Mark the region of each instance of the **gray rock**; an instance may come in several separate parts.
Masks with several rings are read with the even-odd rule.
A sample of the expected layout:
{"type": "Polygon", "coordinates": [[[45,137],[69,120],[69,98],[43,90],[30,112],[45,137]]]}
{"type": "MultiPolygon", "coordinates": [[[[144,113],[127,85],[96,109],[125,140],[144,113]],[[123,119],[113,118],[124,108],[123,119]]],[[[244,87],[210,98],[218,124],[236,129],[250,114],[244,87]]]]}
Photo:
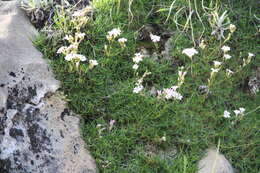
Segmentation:
{"type": "Polygon", "coordinates": [[[198,91],[202,94],[211,94],[211,93],[208,86],[206,85],[201,85],[198,87],[198,91]]]}
{"type": "Polygon", "coordinates": [[[79,118],[66,108],[66,104],[56,92],[59,87],[59,82],[55,79],[46,62],[42,57],[42,54],[33,47],[31,40],[36,36],[37,32],[28,21],[23,12],[18,9],[16,1],[0,1],[0,173],[7,173],[92,173],[96,172],[96,167],[94,162],[89,153],[85,148],[84,142],[81,138],[79,127],[79,118]]]}
{"type": "Polygon", "coordinates": [[[198,166],[198,173],[234,173],[234,170],[229,162],[225,157],[225,156],[221,154],[215,149],[208,149],[206,154],[205,157],[200,160],[198,166]]]}
{"type": "Polygon", "coordinates": [[[258,67],[255,72],[254,75],[252,75],[249,79],[248,85],[250,93],[253,95],[255,95],[259,92],[260,88],[260,67],[258,67]]]}

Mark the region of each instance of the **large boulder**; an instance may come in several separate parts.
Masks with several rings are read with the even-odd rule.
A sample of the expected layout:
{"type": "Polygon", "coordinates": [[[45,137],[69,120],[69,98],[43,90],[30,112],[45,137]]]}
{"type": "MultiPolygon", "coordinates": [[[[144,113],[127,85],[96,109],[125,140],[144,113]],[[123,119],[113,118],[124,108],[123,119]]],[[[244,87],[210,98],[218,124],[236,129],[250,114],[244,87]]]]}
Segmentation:
{"type": "Polygon", "coordinates": [[[0,1],[0,173],[92,173],[96,172],[96,167],[94,162],[86,148],[80,134],[79,125],[79,118],[75,115],[67,108],[65,103],[56,91],[59,87],[59,83],[54,77],[46,62],[42,57],[42,54],[33,47],[31,40],[36,36],[37,32],[31,25],[22,11],[20,11],[15,1],[0,1]]]}

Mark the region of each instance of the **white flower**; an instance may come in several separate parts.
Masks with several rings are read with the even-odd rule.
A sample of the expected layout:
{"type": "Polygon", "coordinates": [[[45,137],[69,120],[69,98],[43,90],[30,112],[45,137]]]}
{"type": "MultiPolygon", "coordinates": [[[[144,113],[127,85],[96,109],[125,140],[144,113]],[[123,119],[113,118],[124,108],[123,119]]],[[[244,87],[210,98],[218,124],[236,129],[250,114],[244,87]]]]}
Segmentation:
{"type": "Polygon", "coordinates": [[[216,73],[221,69],[218,68],[211,68],[212,73],[216,73]]]}
{"type": "Polygon", "coordinates": [[[97,66],[98,64],[99,63],[95,60],[89,60],[89,68],[90,70],[94,68],[94,66],[97,66]]]}
{"type": "Polygon", "coordinates": [[[156,90],[157,94],[157,97],[160,98],[162,97],[162,91],[160,90],[156,90]]]}
{"type": "Polygon", "coordinates": [[[223,63],[218,61],[213,61],[215,68],[217,68],[223,63]]]}
{"type": "Polygon", "coordinates": [[[234,72],[229,69],[226,69],[226,72],[227,76],[231,76],[234,72]]]}
{"type": "Polygon", "coordinates": [[[84,39],[85,35],[85,33],[76,33],[76,35],[75,33],[76,37],[80,38],[81,40],[84,39]]]}
{"type": "Polygon", "coordinates": [[[143,60],[143,55],[140,53],[135,53],[135,57],[133,58],[133,62],[137,63],[137,64],[143,60]]]}
{"type": "Polygon", "coordinates": [[[127,39],[125,38],[122,38],[118,39],[119,44],[120,43],[124,43],[127,42],[127,39]]]}
{"type": "Polygon", "coordinates": [[[67,34],[64,38],[65,40],[69,40],[69,36],[67,34]]]}
{"type": "Polygon", "coordinates": [[[224,54],[225,61],[226,60],[227,60],[231,58],[231,57],[233,57],[228,54],[224,54]]]}
{"type": "Polygon", "coordinates": [[[93,66],[97,66],[98,64],[97,60],[89,60],[89,63],[93,66]]]}
{"type": "Polygon", "coordinates": [[[226,52],[230,51],[230,47],[229,46],[225,46],[225,45],[221,48],[225,54],[226,52]]]}
{"type": "Polygon", "coordinates": [[[57,54],[65,53],[67,49],[67,47],[63,46],[61,47],[57,50],[57,54]]]}
{"type": "Polygon", "coordinates": [[[135,70],[136,70],[140,67],[139,66],[138,64],[134,64],[132,68],[135,70]]]}
{"type": "Polygon", "coordinates": [[[113,38],[115,38],[121,34],[121,30],[119,28],[116,28],[112,29],[112,30],[108,32],[108,35],[113,38]]]}
{"type": "Polygon", "coordinates": [[[180,87],[178,86],[172,86],[171,89],[175,91],[180,87]]]}
{"type": "Polygon", "coordinates": [[[126,44],[127,40],[126,38],[121,38],[119,39],[118,40],[118,41],[121,47],[126,47],[125,42],[126,44]]]}
{"type": "Polygon", "coordinates": [[[74,52],[78,49],[78,44],[76,43],[69,45],[69,48],[68,46],[66,51],[71,53],[71,52],[75,51],[74,52]]]}
{"type": "Polygon", "coordinates": [[[230,112],[229,112],[226,110],[225,109],[223,117],[226,118],[230,118],[231,116],[230,117],[230,112]]]}
{"type": "Polygon", "coordinates": [[[168,89],[164,89],[163,92],[165,95],[166,100],[167,99],[171,99],[173,96],[175,91],[173,89],[169,88],[168,89]]]}
{"type": "Polygon", "coordinates": [[[86,57],[83,55],[77,54],[77,58],[81,60],[79,61],[86,61],[86,57]]]}
{"type": "Polygon", "coordinates": [[[182,100],[183,98],[183,96],[179,93],[175,91],[174,93],[173,91],[173,98],[178,100],[182,100]]]}
{"type": "Polygon", "coordinates": [[[231,33],[235,32],[236,28],[237,27],[233,24],[230,24],[229,27],[229,29],[231,33]]]}
{"type": "Polygon", "coordinates": [[[70,42],[72,42],[74,40],[73,36],[69,35],[66,35],[64,38],[64,40],[66,40],[70,42]]]}
{"type": "Polygon", "coordinates": [[[136,85],[141,85],[143,82],[143,77],[139,79],[138,79],[136,83],[136,85]]]}
{"type": "Polygon", "coordinates": [[[75,11],[72,15],[74,17],[81,17],[85,16],[85,11],[83,10],[77,10],[79,11],[75,11]]]}
{"type": "Polygon", "coordinates": [[[172,86],[171,88],[167,88],[162,90],[163,91],[158,90],[157,93],[159,98],[163,97],[168,100],[173,98],[174,99],[178,100],[182,100],[183,96],[175,90],[178,90],[176,89],[180,87],[176,86],[172,86]]]}
{"type": "Polygon", "coordinates": [[[240,110],[234,110],[235,115],[238,116],[240,114],[240,110]]]}
{"type": "Polygon", "coordinates": [[[244,115],[245,109],[245,108],[240,107],[239,110],[234,110],[234,112],[236,116],[240,115],[244,115]]]}
{"type": "Polygon", "coordinates": [[[254,57],[252,56],[256,56],[254,54],[249,52],[248,55],[249,58],[254,57]]]}
{"type": "Polygon", "coordinates": [[[150,37],[153,43],[154,42],[155,43],[160,41],[161,37],[156,35],[155,34],[154,36],[151,32],[150,37]]]}
{"type": "Polygon", "coordinates": [[[190,58],[191,58],[196,54],[198,54],[198,51],[196,49],[192,48],[187,48],[183,50],[182,53],[186,55],[190,58]]]}
{"type": "Polygon", "coordinates": [[[69,61],[76,60],[82,61],[86,61],[86,57],[83,55],[79,54],[75,54],[71,53],[72,54],[69,54],[65,56],[65,60],[69,61]]]}
{"type": "Polygon", "coordinates": [[[111,35],[106,35],[107,40],[111,41],[113,38],[111,35]]]}
{"type": "Polygon", "coordinates": [[[98,128],[100,128],[104,125],[100,124],[97,124],[96,127],[98,128]]]}
{"type": "Polygon", "coordinates": [[[245,109],[245,108],[240,107],[239,109],[242,115],[243,113],[244,115],[245,109]]]}
{"type": "Polygon", "coordinates": [[[144,88],[143,85],[140,84],[138,85],[133,89],[133,93],[137,93],[141,92],[144,88]]]}
{"type": "Polygon", "coordinates": [[[169,89],[164,89],[163,92],[164,95],[165,93],[165,99],[168,99],[166,100],[171,99],[173,98],[178,100],[182,100],[183,96],[179,93],[173,89],[171,88],[167,88],[169,89]]]}
{"type": "Polygon", "coordinates": [[[67,61],[71,61],[74,57],[76,55],[72,54],[69,54],[65,56],[65,60],[67,61]]]}
{"type": "Polygon", "coordinates": [[[165,142],[166,142],[166,137],[164,136],[160,138],[160,141],[165,142]]]}

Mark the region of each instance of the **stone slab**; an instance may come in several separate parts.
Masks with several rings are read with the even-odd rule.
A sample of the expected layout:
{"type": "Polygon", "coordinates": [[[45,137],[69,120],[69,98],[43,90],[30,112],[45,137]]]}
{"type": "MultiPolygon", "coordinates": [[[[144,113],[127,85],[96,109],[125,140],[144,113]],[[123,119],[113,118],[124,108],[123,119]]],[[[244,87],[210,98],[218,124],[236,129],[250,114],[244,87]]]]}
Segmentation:
{"type": "Polygon", "coordinates": [[[66,102],[62,100],[57,91],[59,87],[59,83],[54,77],[46,61],[42,58],[42,54],[34,47],[31,41],[38,33],[32,26],[23,12],[19,9],[16,1],[0,1],[0,172],[5,173],[93,173],[97,172],[95,163],[87,150],[83,140],[82,141],[79,126],[80,118],[73,114],[66,106],[66,102]]]}

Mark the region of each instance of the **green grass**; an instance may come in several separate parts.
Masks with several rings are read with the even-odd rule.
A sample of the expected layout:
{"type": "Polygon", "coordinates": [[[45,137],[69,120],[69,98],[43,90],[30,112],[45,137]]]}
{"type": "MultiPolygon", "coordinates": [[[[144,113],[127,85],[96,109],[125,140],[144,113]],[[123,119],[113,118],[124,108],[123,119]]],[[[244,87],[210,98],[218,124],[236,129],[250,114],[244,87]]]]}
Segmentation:
{"type": "MultiPolygon", "coordinates": [[[[259,107],[260,95],[253,96],[248,93],[246,86],[248,78],[260,64],[259,56],[255,56],[250,64],[242,68],[238,67],[243,63],[242,58],[247,57],[247,53],[251,52],[257,55],[259,51],[257,47],[259,32],[257,28],[259,21],[253,16],[257,14],[257,0],[246,0],[212,1],[213,3],[218,2],[220,14],[227,10],[231,23],[235,24],[237,29],[230,39],[225,44],[232,48],[231,52],[232,58],[224,63],[223,67],[214,79],[210,89],[211,93],[207,96],[200,93],[197,88],[201,85],[207,85],[213,60],[222,61],[220,47],[221,42],[210,35],[212,29],[207,21],[208,17],[201,6],[201,2],[197,1],[197,6],[203,25],[195,14],[192,16],[193,34],[190,25],[185,28],[176,28],[174,15],[178,17],[178,22],[183,25],[186,23],[189,12],[189,1],[177,0],[173,7],[169,17],[169,8],[173,0],[143,0],[133,1],[130,14],[129,9],[129,2],[125,0],[94,0],[95,14],[94,20],[87,25],[84,31],[88,37],[80,44],[80,53],[91,59],[98,59],[99,65],[90,71],[80,75],[75,72],[69,72],[67,63],[63,57],[56,54],[57,49],[65,43],[59,39],[48,39],[41,37],[35,41],[40,50],[44,53],[45,57],[51,59],[51,65],[57,77],[62,83],[61,89],[66,95],[70,108],[76,113],[81,115],[84,121],[82,127],[83,135],[91,153],[96,161],[100,172],[109,173],[128,173],[132,172],[149,173],[191,173],[196,172],[198,160],[203,156],[203,152],[209,147],[216,146],[220,143],[220,150],[240,173],[258,173],[260,164],[259,153],[260,136],[259,131],[260,124],[259,109],[247,114],[233,125],[232,121],[236,120],[234,113],[230,119],[223,118],[224,110],[232,111],[241,107],[246,108],[246,113],[259,107]],[[149,24],[155,24],[174,33],[170,60],[161,59],[157,61],[147,57],[141,64],[137,75],[132,68],[132,58],[141,46],[148,45],[149,49],[156,51],[154,46],[147,41],[140,41],[136,39],[137,32],[142,26],[149,24]],[[179,91],[184,97],[182,101],[163,100],[149,95],[149,88],[154,86],[158,89],[167,88],[177,84],[178,74],[177,66],[181,63],[188,70],[184,84],[179,91]],[[127,46],[122,52],[118,44],[114,43],[112,51],[113,55],[109,57],[104,54],[104,45],[108,43],[106,36],[107,32],[119,26],[123,32],[121,36],[128,39],[127,46]],[[200,54],[194,56],[192,68],[193,74],[190,69],[191,60],[180,52],[184,49],[194,46],[192,36],[196,42],[202,34],[207,43],[206,49],[202,50],[196,47],[200,54]],[[134,83],[142,76],[145,71],[152,72],[144,80],[145,91],[141,94],[133,94],[134,83]],[[100,138],[98,124],[107,127],[111,119],[116,120],[115,127],[111,131],[103,130],[100,138]],[[178,153],[169,159],[164,159],[157,153],[176,149],[178,153]],[[223,69],[227,68],[237,71],[231,78],[227,78],[223,69]],[[165,142],[160,140],[163,136],[167,137],[165,142]],[[201,32],[204,24],[205,32],[201,32]],[[180,8],[184,9],[177,13],[180,8]]],[[[210,1],[205,1],[203,5],[210,7],[210,1]]],[[[191,1],[191,7],[195,10],[195,1],[191,1]]]]}

